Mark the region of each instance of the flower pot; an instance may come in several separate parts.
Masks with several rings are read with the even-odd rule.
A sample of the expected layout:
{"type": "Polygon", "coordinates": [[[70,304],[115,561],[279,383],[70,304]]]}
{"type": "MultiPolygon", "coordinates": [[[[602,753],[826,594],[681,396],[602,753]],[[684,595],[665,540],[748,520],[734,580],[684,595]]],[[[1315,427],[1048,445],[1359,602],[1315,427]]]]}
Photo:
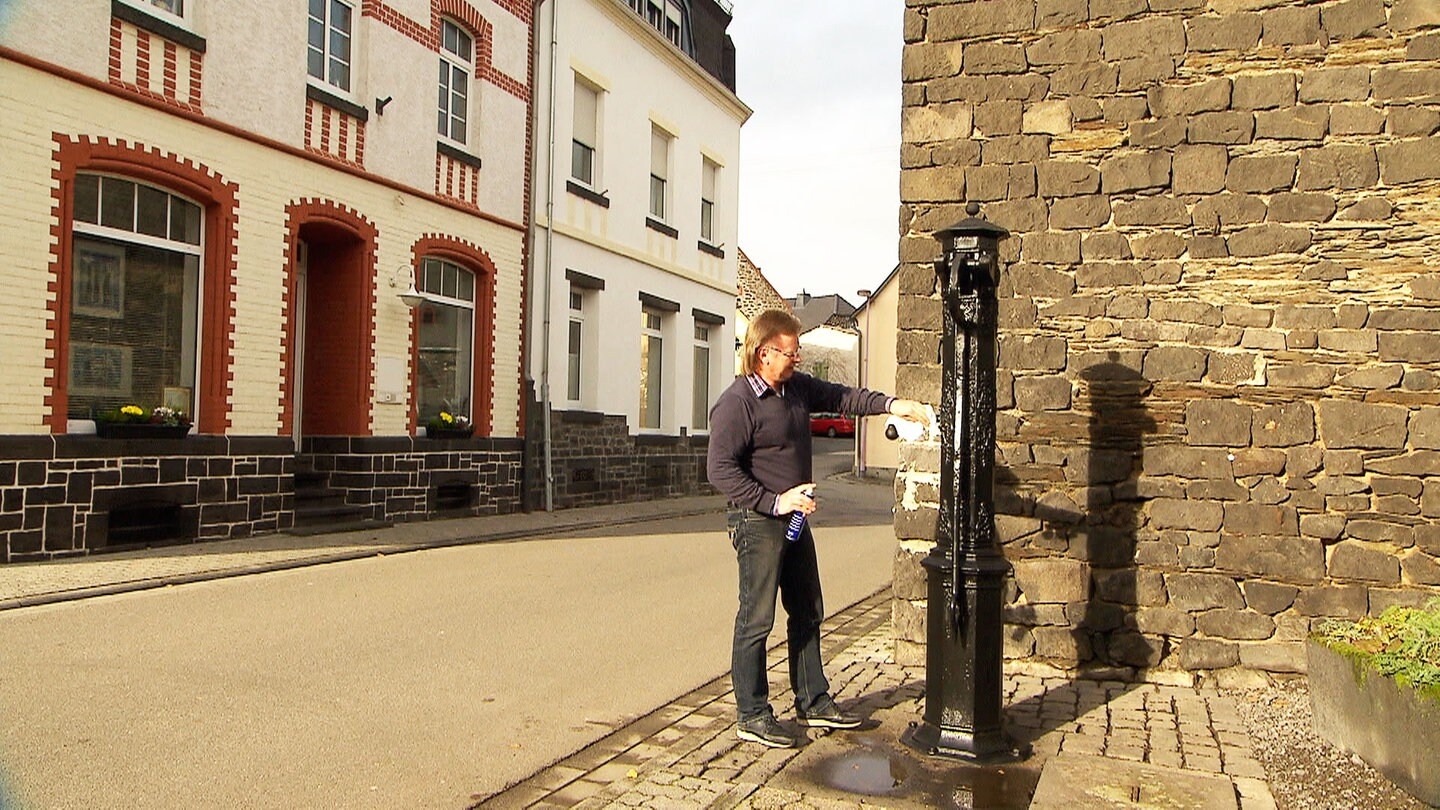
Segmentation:
{"type": "Polygon", "coordinates": [[[425,427],[425,437],[431,439],[467,439],[471,437],[473,433],[473,427],[459,428],[439,428],[428,426],[425,427]]]}
{"type": "Polygon", "coordinates": [[[1312,639],[1308,643],[1309,686],[1316,734],[1341,748],[1356,754],[1412,795],[1430,805],[1440,805],[1440,768],[1435,768],[1435,752],[1440,749],[1440,697],[1432,689],[1422,692],[1375,671],[1363,658],[1348,656],[1312,639]]]}
{"type": "Polygon", "coordinates": [[[146,423],[109,422],[97,421],[96,426],[96,435],[102,438],[125,439],[162,439],[183,438],[187,436],[190,430],[190,425],[169,425],[146,423]]]}

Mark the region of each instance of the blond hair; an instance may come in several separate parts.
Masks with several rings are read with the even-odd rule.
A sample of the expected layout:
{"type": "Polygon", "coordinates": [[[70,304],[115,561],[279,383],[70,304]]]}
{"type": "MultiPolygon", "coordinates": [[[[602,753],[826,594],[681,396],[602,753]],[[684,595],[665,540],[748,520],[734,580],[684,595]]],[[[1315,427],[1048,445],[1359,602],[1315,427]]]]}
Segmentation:
{"type": "Polygon", "coordinates": [[[770,309],[761,313],[748,326],[744,342],[744,354],[742,360],[742,369],[745,374],[754,374],[758,369],[758,354],[761,348],[778,335],[799,336],[802,326],[801,322],[793,315],[782,310],[770,309]]]}

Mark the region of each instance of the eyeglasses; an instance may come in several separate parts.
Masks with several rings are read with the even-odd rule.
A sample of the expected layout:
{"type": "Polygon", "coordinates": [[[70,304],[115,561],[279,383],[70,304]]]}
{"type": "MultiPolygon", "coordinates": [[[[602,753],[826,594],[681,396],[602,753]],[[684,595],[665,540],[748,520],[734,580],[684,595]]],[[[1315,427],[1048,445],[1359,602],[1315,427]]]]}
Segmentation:
{"type": "Polygon", "coordinates": [[[793,361],[798,361],[801,356],[801,348],[799,347],[793,352],[786,351],[775,346],[767,345],[765,348],[783,355],[792,360],[793,361]]]}

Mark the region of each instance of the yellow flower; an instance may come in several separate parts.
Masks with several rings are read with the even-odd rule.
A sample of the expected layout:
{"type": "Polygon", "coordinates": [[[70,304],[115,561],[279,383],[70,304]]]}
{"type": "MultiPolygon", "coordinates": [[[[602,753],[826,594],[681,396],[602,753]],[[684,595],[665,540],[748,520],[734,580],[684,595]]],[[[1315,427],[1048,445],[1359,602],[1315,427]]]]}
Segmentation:
{"type": "Polygon", "coordinates": [[[439,414],[441,421],[448,425],[453,424],[455,420],[454,416],[447,412],[443,411],[439,414]]]}
{"type": "Polygon", "coordinates": [[[133,405],[126,405],[121,408],[121,413],[130,416],[144,416],[144,411],[140,407],[133,405]]]}

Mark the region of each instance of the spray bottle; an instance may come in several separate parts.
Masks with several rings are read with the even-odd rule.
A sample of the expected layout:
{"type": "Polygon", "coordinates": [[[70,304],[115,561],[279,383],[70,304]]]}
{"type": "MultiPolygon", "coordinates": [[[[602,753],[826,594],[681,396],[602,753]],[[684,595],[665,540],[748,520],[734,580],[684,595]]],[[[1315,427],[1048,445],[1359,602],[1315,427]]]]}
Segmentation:
{"type": "MultiPolygon", "coordinates": [[[[797,542],[801,535],[806,521],[806,515],[802,511],[796,510],[791,515],[786,533],[786,539],[791,542],[797,542]]],[[[802,492],[806,497],[813,500],[814,496],[814,488],[802,492]]]]}

